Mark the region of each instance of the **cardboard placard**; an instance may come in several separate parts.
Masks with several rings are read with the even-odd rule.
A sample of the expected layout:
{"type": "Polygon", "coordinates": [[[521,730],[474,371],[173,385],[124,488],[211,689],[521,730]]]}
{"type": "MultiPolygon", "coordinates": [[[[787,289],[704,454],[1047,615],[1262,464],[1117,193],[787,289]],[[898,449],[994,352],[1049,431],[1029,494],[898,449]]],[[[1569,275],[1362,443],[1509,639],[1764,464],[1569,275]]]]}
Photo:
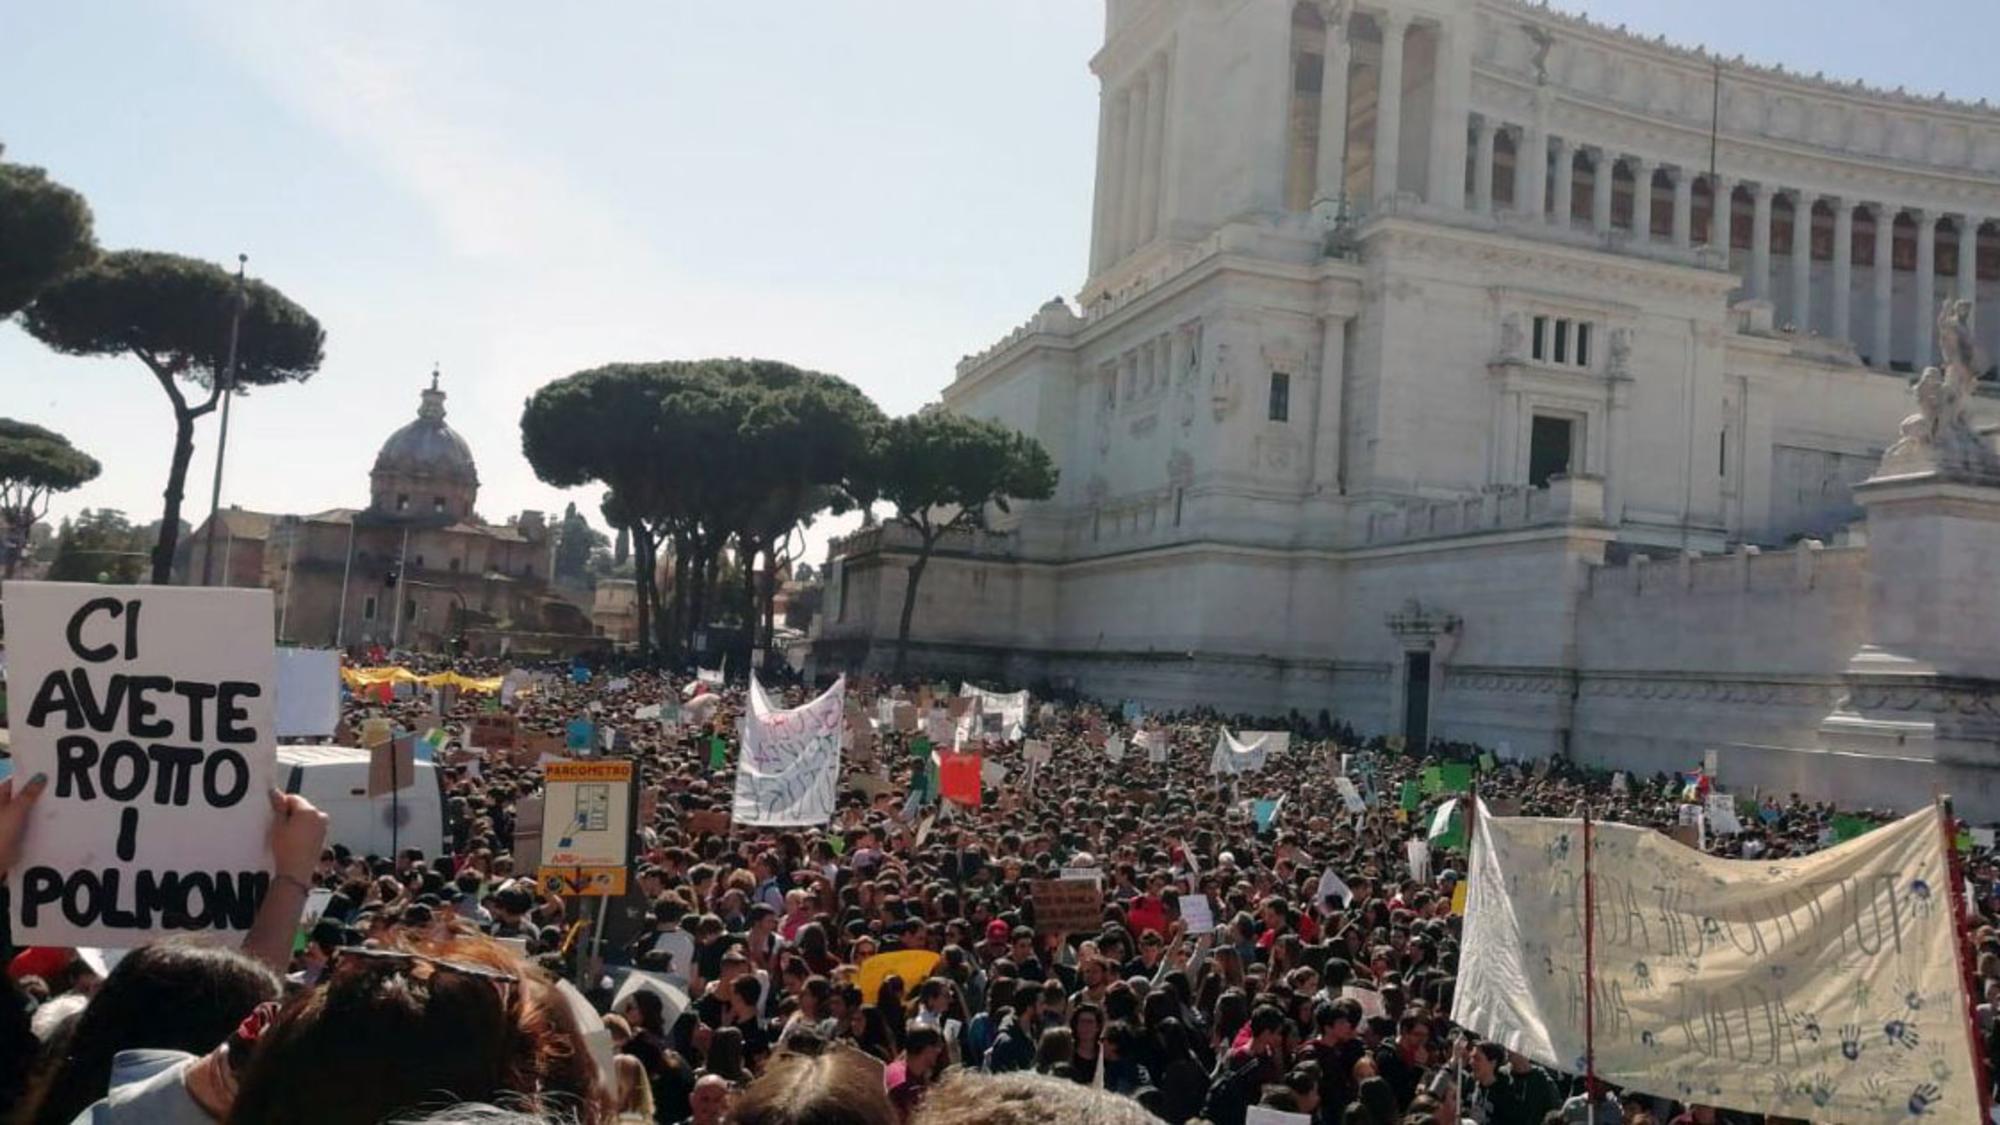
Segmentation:
{"type": "Polygon", "coordinates": [[[268,798],[275,776],[273,601],[269,590],[25,582],[4,584],[13,766],[23,778],[46,773],[50,787],[30,809],[22,853],[10,874],[13,937],[18,944],[131,948],[168,931],[247,931],[269,885],[268,798]]]}
{"type": "Polygon", "coordinates": [[[416,770],[415,735],[406,734],[395,738],[388,743],[371,749],[367,786],[368,796],[375,797],[411,787],[414,783],[416,770]]]}
{"type": "Polygon", "coordinates": [[[480,713],[473,718],[468,736],[472,745],[492,749],[515,749],[519,744],[519,734],[518,721],[514,715],[502,712],[498,713],[480,713]]]}
{"type": "Polygon", "coordinates": [[[1103,898],[1097,879],[1037,879],[1030,881],[1036,927],[1040,930],[1051,933],[1096,933],[1102,928],[1103,898]]]}
{"type": "Polygon", "coordinates": [[[726,811],[712,810],[691,810],[682,818],[685,831],[697,835],[709,833],[726,835],[729,829],[730,821],[729,815],[726,811]]]}

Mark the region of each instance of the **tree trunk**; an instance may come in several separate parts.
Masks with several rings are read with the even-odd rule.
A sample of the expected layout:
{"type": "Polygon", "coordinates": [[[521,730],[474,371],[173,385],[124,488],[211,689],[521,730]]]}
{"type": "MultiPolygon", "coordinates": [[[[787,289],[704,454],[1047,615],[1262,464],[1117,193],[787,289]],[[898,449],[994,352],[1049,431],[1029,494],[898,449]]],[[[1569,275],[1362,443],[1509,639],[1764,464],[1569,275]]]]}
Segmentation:
{"type": "Polygon", "coordinates": [[[676,666],[684,667],[687,661],[686,631],[687,609],[689,542],[685,532],[677,532],[672,535],[673,552],[673,587],[663,642],[676,666]]]}
{"type": "Polygon", "coordinates": [[[761,633],[763,640],[763,647],[768,651],[774,644],[775,639],[774,616],[775,593],[777,588],[775,574],[778,562],[774,554],[767,549],[767,565],[763,575],[763,587],[761,605],[761,633]]]}
{"type": "MultiPolygon", "coordinates": [[[[650,530],[642,527],[636,536],[631,555],[634,567],[636,606],[638,655],[642,661],[648,660],[652,653],[651,612],[656,595],[653,589],[653,577],[650,571],[651,566],[652,540],[650,530]]],[[[621,528],[621,542],[626,533],[621,528]]]]}
{"type": "Polygon", "coordinates": [[[4,552],[4,577],[10,579],[14,577],[19,559],[28,549],[28,541],[32,531],[33,521],[22,524],[15,518],[11,516],[3,522],[7,541],[0,545],[0,552],[4,552]]]}
{"type": "Polygon", "coordinates": [[[172,461],[164,495],[165,502],[161,526],[152,556],[151,584],[170,585],[172,567],[177,546],[185,480],[193,452],[194,419],[187,411],[176,408],[176,435],[172,461]]]}
{"type": "Polygon", "coordinates": [[[921,535],[918,556],[909,568],[899,625],[896,654],[893,669],[893,678],[900,682],[904,675],[907,663],[908,642],[917,595],[918,585],[929,560],[935,540],[927,535],[921,535]]]}
{"type": "Polygon", "coordinates": [[[739,537],[738,544],[739,561],[743,569],[741,577],[745,599],[745,630],[750,666],[755,668],[755,654],[758,647],[756,581],[754,564],[758,549],[756,542],[739,537]]]}

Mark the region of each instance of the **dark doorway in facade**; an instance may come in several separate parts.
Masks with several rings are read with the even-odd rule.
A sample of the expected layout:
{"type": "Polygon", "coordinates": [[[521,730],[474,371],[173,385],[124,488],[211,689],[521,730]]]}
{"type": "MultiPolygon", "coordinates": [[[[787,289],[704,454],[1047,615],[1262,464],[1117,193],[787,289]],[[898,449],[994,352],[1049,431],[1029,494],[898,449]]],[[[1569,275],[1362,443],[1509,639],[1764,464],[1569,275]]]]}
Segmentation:
{"type": "Polygon", "coordinates": [[[1407,748],[1414,753],[1422,753],[1428,745],[1428,724],[1431,678],[1431,654],[1427,652],[1410,652],[1406,654],[1404,695],[1405,709],[1403,728],[1407,748]]]}

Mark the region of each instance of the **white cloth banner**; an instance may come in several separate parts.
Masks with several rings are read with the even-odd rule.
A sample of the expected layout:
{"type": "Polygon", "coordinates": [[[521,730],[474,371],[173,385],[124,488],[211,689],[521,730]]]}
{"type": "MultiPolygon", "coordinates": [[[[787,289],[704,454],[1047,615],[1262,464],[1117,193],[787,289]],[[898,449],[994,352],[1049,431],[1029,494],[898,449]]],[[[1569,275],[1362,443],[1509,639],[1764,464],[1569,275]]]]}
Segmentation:
{"type": "Polygon", "coordinates": [[[749,711],[744,718],[733,806],[733,822],[740,825],[791,827],[826,824],[832,817],[836,806],[844,713],[844,675],[819,697],[790,711],[775,709],[753,673],[750,679],[749,711]]]}
{"type": "Polygon", "coordinates": [[[328,737],[334,734],[339,724],[341,684],[338,651],[330,649],[309,649],[284,647],[275,649],[275,732],[278,737],[328,737]]]}
{"type": "Polygon", "coordinates": [[[1222,728],[1211,762],[1211,774],[1229,776],[1262,771],[1269,751],[1267,743],[1263,738],[1253,739],[1246,743],[1222,728]]]}
{"type": "MultiPolygon", "coordinates": [[[[1695,852],[1652,830],[1621,824],[1593,824],[1590,864],[1595,920],[1595,1062],[1598,1075],[1628,1090],[1741,1111],[1853,1125],[1907,1121],[1914,1117],[1968,1123],[1981,1118],[1939,815],[1933,807],[1826,851],[1802,858],[1734,862],[1695,852]]],[[[1584,1051],[1583,827],[1580,821],[1495,817],[1479,811],[1453,1020],[1539,1062],[1580,1073],[1584,1051]]]]}
{"type": "Polygon", "coordinates": [[[1010,741],[1022,738],[1029,704],[1028,692],[1024,690],[1011,693],[999,693],[987,691],[969,683],[961,683],[960,696],[977,700],[977,710],[984,715],[999,715],[1002,727],[1001,735],[1010,741]]]}
{"type": "Polygon", "coordinates": [[[1366,802],[1352,779],[1345,776],[1337,776],[1335,782],[1346,809],[1350,813],[1360,814],[1366,811],[1366,802]]]}
{"type": "Polygon", "coordinates": [[[1288,750],[1291,734],[1290,730],[1245,730],[1238,733],[1239,740],[1246,744],[1261,740],[1268,753],[1281,755],[1288,750]]]}
{"type": "Polygon", "coordinates": [[[1167,731],[1155,729],[1141,729],[1134,733],[1133,746],[1145,750],[1147,761],[1151,764],[1164,764],[1168,759],[1170,740],[1167,731]]]}
{"type": "Polygon", "coordinates": [[[1125,754],[1126,744],[1122,736],[1115,732],[1107,737],[1104,748],[1107,758],[1114,763],[1122,762],[1125,754]]]}

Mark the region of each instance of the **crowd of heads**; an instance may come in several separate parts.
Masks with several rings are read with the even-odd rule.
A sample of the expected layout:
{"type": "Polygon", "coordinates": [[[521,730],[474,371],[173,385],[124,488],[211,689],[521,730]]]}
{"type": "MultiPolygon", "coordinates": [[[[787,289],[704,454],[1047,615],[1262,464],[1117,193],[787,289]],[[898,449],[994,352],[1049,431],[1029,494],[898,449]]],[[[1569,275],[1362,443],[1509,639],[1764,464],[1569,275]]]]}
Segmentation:
{"type": "MultiPolygon", "coordinates": [[[[880,721],[882,699],[942,704],[946,691],[859,678],[848,686],[864,717],[846,749],[838,811],[827,825],[767,830],[730,823],[742,687],[701,688],[688,709],[689,678],[636,668],[573,675],[565,665],[508,695],[523,745],[562,735],[579,716],[618,731],[603,755],[633,760],[639,780],[638,827],[628,892],[605,900],[559,896],[537,881],[523,811],[542,788],[541,755],[466,745],[465,729],[495,702],[478,694],[348,698],[345,736],[371,715],[413,728],[435,718],[453,735],[434,760],[446,831],[441,847],[368,855],[333,830],[310,882],[332,894],[285,964],[182,938],[144,946],[109,964],[93,951],[9,950],[11,1003],[0,1020],[0,1100],[20,1123],[133,1120],[167,1073],[211,1120],[347,1123],[395,1120],[758,1123],[1244,1122],[1254,1106],[1333,1124],[1583,1121],[1581,1081],[1465,1032],[1449,1019],[1460,951],[1462,854],[1442,849],[1415,870],[1405,848],[1446,794],[1427,793],[1406,809],[1403,788],[1443,761],[1476,763],[1480,788],[1520,815],[1592,816],[1674,830],[1684,782],[1670,775],[1613,778],[1560,759],[1498,762],[1487,747],[1435,742],[1420,752],[1348,729],[1327,714],[1244,717],[1199,708],[1132,719],[1112,705],[1037,695],[1024,735],[1049,749],[1047,762],[1030,761],[1022,736],[982,742],[984,760],[1005,772],[971,805],[910,798],[936,789],[923,732],[880,721]],[[1035,883],[1084,869],[1100,875],[1096,924],[1061,930],[1036,913],[1035,883]],[[1209,765],[1220,731],[1288,729],[1291,738],[1255,773],[1219,779],[1209,765]],[[1189,932],[1181,898],[1205,896],[1214,930],[1189,932]],[[897,953],[933,955],[879,979],[864,964],[897,953]],[[1369,802],[1355,814],[1332,781],[1344,770],[1369,802]],[[1165,744],[1164,761],[1131,743],[1138,724],[1165,744]],[[679,724],[633,716],[659,703],[679,724]]],[[[1744,807],[1744,833],[1708,837],[1712,852],[1749,857],[1805,854],[1831,842],[1834,808],[1775,793],[1744,807]]],[[[1596,1119],[1657,1125],[1765,1120],[1605,1089],[1596,1119]]],[[[2000,938],[1980,929],[1982,983],[2000,995],[2000,938]]],[[[1967,873],[1987,890],[1997,874],[1982,851],[1967,873]]],[[[465,675],[500,675],[499,664],[457,660],[465,675]]],[[[794,706],[813,694],[796,684],[771,692],[794,706]]]]}

